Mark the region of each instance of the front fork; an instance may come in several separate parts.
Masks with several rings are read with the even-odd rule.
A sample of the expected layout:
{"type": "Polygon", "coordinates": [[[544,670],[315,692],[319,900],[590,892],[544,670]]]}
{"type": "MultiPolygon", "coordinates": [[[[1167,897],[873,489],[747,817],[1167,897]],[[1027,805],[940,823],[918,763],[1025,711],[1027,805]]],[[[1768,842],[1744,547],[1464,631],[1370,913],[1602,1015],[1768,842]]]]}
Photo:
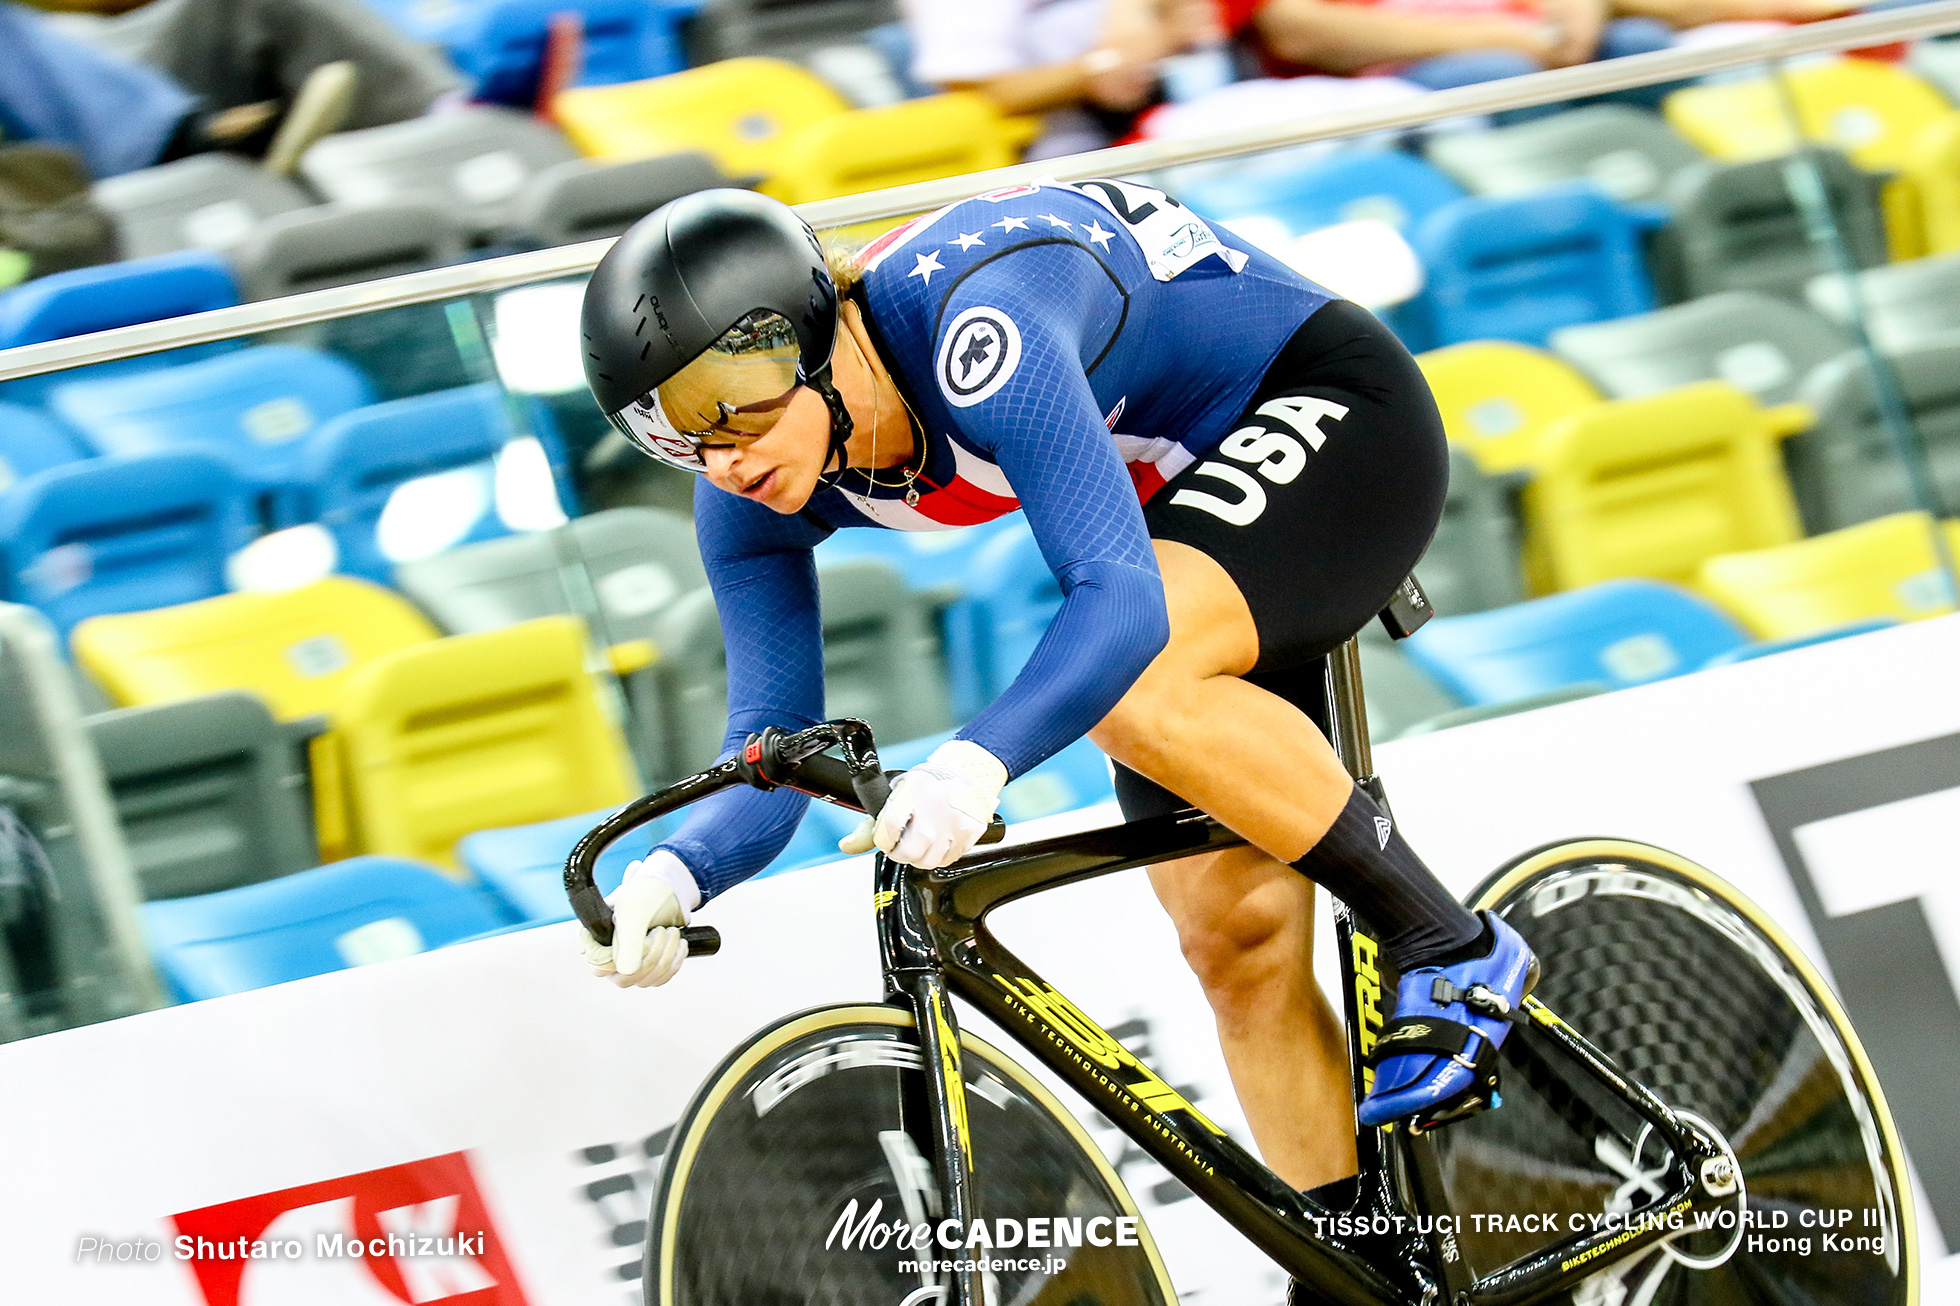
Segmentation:
{"type": "MultiPolygon", "coordinates": [[[[972,1144],[957,1020],[926,921],[922,898],[904,880],[902,869],[879,852],[874,858],[874,897],[881,954],[887,982],[886,1001],[912,1012],[925,1064],[923,1119],[906,1122],[916,1141],[928,1145],[943,1221],[953,1221],[958,1246],[938,1249],[953,1261],[969,1259],[964,1243],[976,1210],[972,1144]]],[[[989,1306],[984,1275],[975,1269],[936,1277],[951,1288],[939,1297],[940,1306],[989,1306]]]]}

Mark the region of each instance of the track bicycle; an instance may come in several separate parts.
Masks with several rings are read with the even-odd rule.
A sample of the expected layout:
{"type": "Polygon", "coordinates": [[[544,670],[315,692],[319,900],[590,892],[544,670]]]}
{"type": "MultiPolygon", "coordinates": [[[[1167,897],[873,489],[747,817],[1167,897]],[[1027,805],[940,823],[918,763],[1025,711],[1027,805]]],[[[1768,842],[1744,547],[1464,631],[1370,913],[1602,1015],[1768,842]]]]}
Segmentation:
{"type": "MultiPolygon", "coordinates": [[[[1712,873],[1662,849],[1604,837],[1540,847],[1492,873],[1469,900],[1508,919],[1540,957],[1544,977],[1509,1018],[1517,1026],[1470,1095],[1423,1118],[1357,1133],[1359,1171],[1351,1201],[1327,1206],[1289,1187],[988,931],[992,909],[1050,888],[1244,842],[1196,810],[1009,847],[981,847],[951,867],[929,872],[873,857],[873,895],[885,990],[882,1000],[802,1011],[753,1035],[706,1080],[673,1130],[647,1224],[642,1284],[648,1306],[1168,1306],[1177,1296],[1128,1192],[1077,1119],[1023,1066],[958,1025],[953,995],[983,1013],[1292,1276],[1292,1300],[1359,1306],[1501,1306],[1549,1300],[1580,1306],[1916,1306],[1917,1259],[1910,1181],[1881,1089],[1842,1009],[1815,970],[1758,908],[1712,873]]],[[[739,756],[626,806],[589,833],[569,856],[564,879],[576,913],[597,940],[611,941],[611,913],[591,878],[600,851],[629,830],[732,785],[783,786],[875,814],[890,790],[867,726],[849,720],[752,736],[739,756]]],[[[1392,1009],[1397,979],[1367,922],[1334,903],[1353,1093],[1364,1095],[1375,1035],[1392,1009]]],[[[1355,641],[1328,656],[1323,727],[1355,777],[1382,800],[1368,748],[1355,641]]],[[[713,928],[688,928],[692,955],[720,946],[713,928]]]]}

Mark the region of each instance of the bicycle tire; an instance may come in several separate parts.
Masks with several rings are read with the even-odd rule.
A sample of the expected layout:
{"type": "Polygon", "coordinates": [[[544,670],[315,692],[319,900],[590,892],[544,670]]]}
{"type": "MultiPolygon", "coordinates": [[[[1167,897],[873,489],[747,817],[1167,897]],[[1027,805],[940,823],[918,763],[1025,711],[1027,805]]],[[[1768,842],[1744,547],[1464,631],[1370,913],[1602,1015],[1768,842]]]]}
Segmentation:
{"type": "MultiPolygon", "coordinates": [[[[827,1247],[840,1216],[855,1197],[859,1220],[881,1201],[880,1224],[906,1211],[896,1169],[925,1165],[923,1145],[893,1142],[907,1101],[915,1123],[923,1097],[923,1064],[910,1013],[891,1006],[846,1005],[794,1015],[758,1033],[707,1079],[677,1124],[653,1199],[641,1270],[647,1306],[900,1306],[942,1301],[925,1277],[899,1267],[912,1256],[887,1241],[874,1248],[827,1247]]],[[[989,1219],[1136,1217],[1137,1211],[1123,1184],[1081,1126],[1039,1082],[989,1044],[961,1031],[979,1216],[989,1219]]],[[[998,1306],[1169,1306],[1177,1300],[1149,1232],[1139,1217],[1137,1245],[995,1253],[1022,1261],[1066,1257],[1066,1268],[999,1274],[998,1306]]]]}
{"type": "MultiPolygon", "coordinates": [[[[1878,1082],[1845,1013],[1815,969],[1761,910],[1718,876],[1670,852],[1623,840],[1589,839],[1548,846],[1496,871],[1471,897],[1472,906],[1496,911],[1527,939],[1544,965],[1538,998],[1674,1109],[1700,1117],[1728,1139],[1743,1172],[1746,1210],[1763,1225],[1689,1233],[1591,1276],[1562,1299],[1583,1306],[1916,1306],[1918,1261],[1911,1189],[1900,1144],[1878,1082]],[[1840,1208],[1856,1212],[1849,1228],[1817,1226],[1840,1208]]],[[[1585,1085],[1546,1071],[1555,1056],[1533,1062],[1529,1032],[1507,1052],[1501,1108],[1435,1131],[1455,1210],[1470,1214],[1536,1212],[1563,1218],[1639,1208],[1658,1193],[1651,1180],[1663,1157],[1659,1144],[1629,1146],[1638,1122],[1624,1121],[1625,1138],[1587,1146],[1585,1085]]],[[[1543,1233],[1502,1226],[1459,1231],[1473,1270],[1484,1274],[1553,1241],[1543,1233]]]]}

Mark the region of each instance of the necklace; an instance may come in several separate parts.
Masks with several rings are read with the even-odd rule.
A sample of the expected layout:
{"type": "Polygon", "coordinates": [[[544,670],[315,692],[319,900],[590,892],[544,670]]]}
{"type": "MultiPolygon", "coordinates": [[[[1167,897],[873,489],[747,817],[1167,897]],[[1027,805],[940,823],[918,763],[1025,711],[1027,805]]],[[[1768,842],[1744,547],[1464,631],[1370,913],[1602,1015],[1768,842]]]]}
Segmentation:
{"type": "Polygon", "coordinates": [[[916,507],[920,497],[916,483],[923,471],[925,463],[926,444],[917,417],[901,391],[899,397],[910,421],[918,460],[917,465],[910,468],[900,481],[892,482],[880,482],[876,476],[877,437],[881,407],[880,389],[874,376],[873,390],[874,400],[874,412],[872,428],[871,467],[857,469],[872,488],[901,488],[905,489],[904,500],[908,507],[916,507]]]}

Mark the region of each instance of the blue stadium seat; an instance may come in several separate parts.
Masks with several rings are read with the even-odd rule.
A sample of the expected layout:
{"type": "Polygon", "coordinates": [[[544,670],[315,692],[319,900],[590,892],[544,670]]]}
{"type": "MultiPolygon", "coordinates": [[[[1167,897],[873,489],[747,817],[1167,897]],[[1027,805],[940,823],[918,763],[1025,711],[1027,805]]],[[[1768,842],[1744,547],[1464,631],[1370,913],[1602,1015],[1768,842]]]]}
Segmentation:
{"type": "Polygon", "coordinates": [[[500,387],[493,383],[483,383],[376,404],[345,413],[321,426],[304,451],[300,474],[313,499],[317,520],[332,533],[340,550],[336,570],[389,584],[396,563],[448,547],[497,537],[510,533],[496,511],[492,460],[515,436],[500,387]],[[429,505],[416,514],[432,535],[402,557],[390,556],[378,528],[393,496],[408,482],[451,473],[453,481],[437,484],[429,505]]]}
{"type": "Polygon", "coordinates": [[[1426,289],[1402,311],[1422,339],[1411,347],[1432,348],[1468,340],[1499,339],[1542,346],[1554,329],[1650,311],[1655,305],[1654,289],[1642,252],[1643,232],[1658,221],[1658,214],[1617,204],[1590,182],[1576,182],[1518,196],[1466,198],[1436,211],[1415,227],[1410,238],[1426,270],[1426,289]]]}
{"type": "Polygon", "coordinates": [[[238,286],[224,257],[205,250],[187,250],[169,254],[54,273],[0,294],[0,349],[9,348],[239,304],[238,286]]]}
{"type": "Polygon", "coordinates": [[[1343,222],[1372,218],[1382,220],[1407,233],[1437,210],[1466,195],[1463,188],[1437,168],[1414,156],[1393,150],[1357,149],[1344,151],[1275,177],[1241,171],[1184,184],[1178,197],[1198,211],[1225,222],[1255,214],[1277,218],[1295,235],[1343,222]]]}
{"type": "Polygon", "coordinates": [[[904,531],[871,527],[838,530],[818,545],[815,553],[819,567],[859,558],[871,558],[888,563],[900,572],[909,588],[928,591],[943,586],[963,591],[975,558],[990,542],[1003,533],[1027,531],[1025,519],[1014,513],[989,522],[943,531],[904,531]]]}
{"type": "Polygon", "coordinates": [[[1716,667],[1772,655],[1793,649],[1806,647],[1892,627],[1898,622],[1888,619],[1874,619],[1855,622],[1808,634],[1773,640],[1760,641],[1717,655],[1705,664],[1709,667],[1716,667]]]}
{"type": "Polygon", "coordinates": [[[142,923],[157,970],[180,998],[192,1002],[417,953],[489,932],[508,923],[486,893],[459,884],[431,867],[401,858],[364,855],[256,884],[200,896],[149,902],[140,907],[142,923]]]}
{"type": "MultiPolygon", "coordinates": [[[[205,249],[186,251],[54,273],[0,294],[0,350],[232,306],[240,302],[239,289],[226,259],[205,249]]],[[[81,380],[138,374],[232,350],[236,344],[226,341],[21,379],[0,385],[0,397],[15,403],[40,404],[55,386],[81,380]]]]}
{"type": "Polygon", "coordinates": [[[52,467],[79,460],[89,455],[64,432],[46,417],[32,409],[0,402],[0,493],[29,476],[52,467]]]}
{"type": "Polygon", "coordinates": [[[473,82],[474,100],[529,108],[537,94],[549,23],[553,15],[571,10],[581,18],[583,38],[577,85],[602,85],[637,80],[679,71],[688,65],[679,34],[682,22],[700,8],[703,0],[461,0],[457,3],[431,4],[410,0],[371,0],[379,11],[411,34],[444,47],[460,71],[473,82]]]}
{"type": "Polygon", "coordinates": [[[1467,705],[1499,703],[1581,683],[1601,682],[1616,688],[1657,680],[1698,669],[1714,657],[1745,646],[1750,640],[1737,624],[1709,602],[1675,586],[1644,579],[1621,578],[1486,612],[1433,619],[1403,645],[1413,660],[1467,705]]]}
{"type": "MultiPolygon", "coordinates": [[[[464,836],[456,846],[458,860],[478,877],[519,919],[535,922],[571,919],[571,913],[561,878],[565,860],[579,839],[615,809],[610,808],[530,825],[483,830],[464,836]]],[[[646,856],[655,842],[677,828],[683,816],[677,813],[628,834],[603,853],[595,869],[595,882],[604,894],[616,889],[629,862],[646,856]]]]}
{"type": "Polygon", "coordinates": [[[192,447],[215,451],[229,459],[262,501],[270,525],[287,526],[307,519],[309,508],[300,489],[306,439],[325,421],[371,402],[370,384],[357,370],[331,354],[299,346],[263,345],[138,376],[78,381],[56,387],[48,399],[51,409],[103,453],[131,454],[192,447]]]}
{"type": "Polygon", "coordinates": [[[145,455],[107,456],[53,467],[26,479],[0,498],[0,596],[37,607],[64,636],[77,622],[94,615],[146,610],[210,597],[225,592],[225,559],[251,539],[247,492],[226,460],[202,451],[185,450],[145,455]]]}

